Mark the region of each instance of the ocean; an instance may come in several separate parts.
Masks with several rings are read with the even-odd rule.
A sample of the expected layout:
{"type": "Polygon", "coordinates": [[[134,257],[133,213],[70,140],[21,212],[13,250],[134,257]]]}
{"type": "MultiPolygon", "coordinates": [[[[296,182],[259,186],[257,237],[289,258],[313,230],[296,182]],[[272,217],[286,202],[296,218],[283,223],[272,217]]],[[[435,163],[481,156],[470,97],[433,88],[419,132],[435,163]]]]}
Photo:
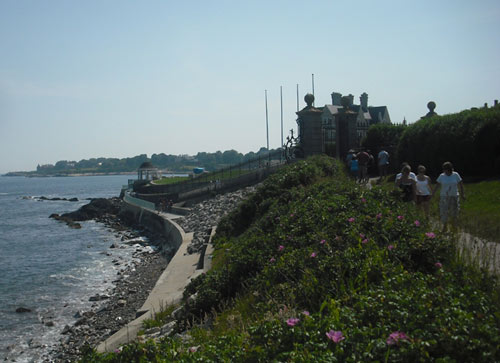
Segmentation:
{"type": "Polygon", "coordinates": [[[75,210],[88,203],[87,198],[108,197],[118,196],[122,186],[127,184],[130,175],[111,176],[52,177],[46,178],[0,177],[0,361],[38,362],[64,337],[61,333],[65,326],[76,322],[76,313],[90,310],[93,303],[88,300],[91,296],[108,291],[113,287],[112,282],[124,265],[116,266],[111,261],[117,258],[130,263],[135,248],[122,243],[118,235],[101,224],[91,221],[81,223],[82,229],[71,229],[64,223],[48,218],[53,213],[61,214],[75,210]],[[41,195],[50,198],[78,198],[78,202],[40,200],[41,195]],[[15,313],[18,307],[30,308],[31,312],[15,313]],[[109,250],[114,242],[121,247],[109,250]]]}

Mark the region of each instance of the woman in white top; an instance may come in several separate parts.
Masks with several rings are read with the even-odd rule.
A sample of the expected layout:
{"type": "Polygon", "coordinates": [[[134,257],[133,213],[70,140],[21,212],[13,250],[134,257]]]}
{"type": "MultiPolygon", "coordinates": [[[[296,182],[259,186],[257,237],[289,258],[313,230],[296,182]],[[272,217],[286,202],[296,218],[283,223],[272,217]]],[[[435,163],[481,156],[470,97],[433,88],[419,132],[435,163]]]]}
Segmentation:
{"type": "Polygon", "coordinates": [[[416,177],[416,203],[419,208],[422,208],[427,218],[429,217],[429,212],[430,200],[432,195],[431,184],[431,180],[429,176],[425,175],[426,169],[424,165],[419,165],[417,169],[418,173],[416,177]]]}
{"type": "Polygon", "coordinates": [[[438,184],[433,192],[433,196],[441,186],[440,199],[440,215],[443,226],[443,231],[445,231],[450,217],[455,221],[459,210],[459,195],[465,201],[465,194],[461,176],[453,170],[453,166],[451,162],[445,162],[442,167],[444,172],[438,177],[437,182],[438,184]]]}

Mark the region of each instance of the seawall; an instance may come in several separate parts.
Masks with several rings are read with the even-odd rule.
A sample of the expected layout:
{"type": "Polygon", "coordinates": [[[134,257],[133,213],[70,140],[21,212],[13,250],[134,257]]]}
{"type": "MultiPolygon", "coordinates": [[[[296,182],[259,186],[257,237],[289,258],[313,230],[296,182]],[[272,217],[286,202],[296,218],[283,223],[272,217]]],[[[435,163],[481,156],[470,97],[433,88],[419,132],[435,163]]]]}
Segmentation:
{"type": "MultiPolygon", "coordinates": [[[[174,256],[156,283],[143,305],[137,312],[137,318],[130,322],[97,346],[97,352],[112,352],[120,346],[135,340],[138,332],[142,329],[142,325],[144,320],[153,318],[155,313],[161,311],[165,306],[180,302],[184,289],[190,280],[209,268],[211,263],[205,263],[204,269],[197,269],[200,254],[187,254],[187,248],[193,238],[193,233],[184,233],[183,229],[172,219],[173,215],[158,212],[151,208],[155,204],[148,205],[139,199],[133,198],[126,194],[124,201],[124,212],[131,218],[145,227],[156,233],[162,233],[166,238],[168,246],[162,246],[163,249],[176,249],[174,256]]],[[[204,257],[206,261],[210,261],[212,250],[209,246],[204,257]]]]}

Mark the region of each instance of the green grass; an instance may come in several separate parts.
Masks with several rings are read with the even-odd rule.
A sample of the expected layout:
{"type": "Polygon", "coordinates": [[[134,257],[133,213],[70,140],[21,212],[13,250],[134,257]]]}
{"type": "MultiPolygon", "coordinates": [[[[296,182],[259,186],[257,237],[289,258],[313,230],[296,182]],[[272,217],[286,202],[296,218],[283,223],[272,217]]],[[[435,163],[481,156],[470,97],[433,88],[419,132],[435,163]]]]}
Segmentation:
{"type": "MultiPolygon", "coordinates": [[[[478,237],[483,238],[489,241],[500,243],[500,181],[483,181],[481,182],[464,184],[466,199],[465,201],[460,200],[460,212],[458,222],[458,227],[464,231],[478,237]]],[[[439,196],[437,193],[431,201],[431,216],[434,220],[439,221],[439,196]]],[[[385,190],[389,191],[394,189],[394,183],[391,178],[381,185],[373,184],[374,187],[380,187],[385,190]]]]}
{"type": "Polygon", "coordinates": [[[500,181],[485,181],[477,183],[468,183],[464,185],[466,197],[466,201],[461,203],[461,208],[459,220],[460,226],[465,230],[472,234],[494,242],[500,242],[500,181]]]}
{"type": "Polygon", "coordinates": [[[178,176],[176,177],[165,177],[154,181],[153,184],[158,185],[165,185],[172,184],[184,181],[189,179],[189,177],[182,177],[178,176]]]}

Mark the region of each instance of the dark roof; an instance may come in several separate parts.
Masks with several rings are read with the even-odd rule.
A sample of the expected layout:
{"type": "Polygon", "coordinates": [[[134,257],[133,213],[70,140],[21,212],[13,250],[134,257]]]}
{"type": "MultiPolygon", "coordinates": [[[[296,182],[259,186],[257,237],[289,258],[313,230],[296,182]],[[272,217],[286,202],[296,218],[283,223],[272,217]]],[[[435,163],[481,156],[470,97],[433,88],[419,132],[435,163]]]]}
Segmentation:
{"type": "Polygon", "coordinates": [[[145,162],[144,162],[140,165],[139,169],[155,169],[155,168],[151,162],[147,161],[145,162]]]}
{"type": "Polygon", "coordinates": [[[377,123],[379,122],[378,113],[382,114],[382,116],[386,113],[387,109],[387,107],[385,106],[370,106],[368,111],[369,111],[370,114],[372,119],[372,122],[377,123]]]}

